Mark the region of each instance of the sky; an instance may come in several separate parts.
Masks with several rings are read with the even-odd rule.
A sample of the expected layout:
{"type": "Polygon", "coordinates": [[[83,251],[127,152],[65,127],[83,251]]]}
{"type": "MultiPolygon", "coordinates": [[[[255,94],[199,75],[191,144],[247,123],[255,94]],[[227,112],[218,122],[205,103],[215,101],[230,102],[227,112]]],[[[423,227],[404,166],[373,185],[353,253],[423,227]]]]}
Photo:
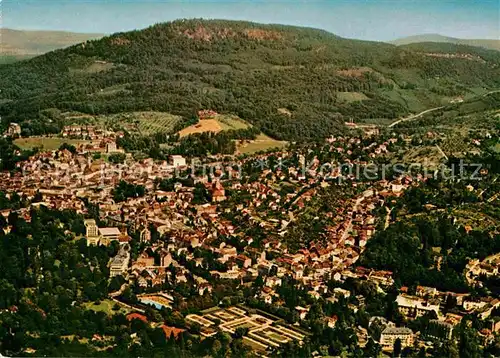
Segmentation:
{"type": "Polygon", "coordinates": [[[273,0],[267,1],[259,0],[62,0],[0,0],[2,27],[29,30],[60,30],[90,33],[111,33],[147,27],[155,23],[169,21],[181,18],[234,19],[268,23],[276,23],[321,28],[343,37],[368,40],[385,41],[416,34],[437,33],[447,36],[463,38],[481,38],[500,39],[500,0],[273,0]]]}

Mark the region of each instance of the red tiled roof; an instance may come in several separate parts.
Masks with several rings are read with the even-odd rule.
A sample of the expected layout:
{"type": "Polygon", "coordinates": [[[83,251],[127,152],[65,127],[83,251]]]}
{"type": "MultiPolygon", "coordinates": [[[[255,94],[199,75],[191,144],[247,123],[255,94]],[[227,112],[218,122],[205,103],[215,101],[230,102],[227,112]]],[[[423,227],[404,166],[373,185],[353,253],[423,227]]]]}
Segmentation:
{"type": "Polygon", "coordinates": [[[127,315],[126,318],[129,321],[131,321],[135,319],[138,319],[146,323],[148,322],[147,317],[141,314],[137,313],[131,313],[127,315]]]}
{"type": "Polygon", "coordinates": [[[130,241],[130,237],[127,235],[121,235],[119,238],[119,242],[123,243],[124,242],[128,242],[130,241]]]}
{"type": "Polygon", "coordinates": [[[160,326],[163,330],[167,339],[168,339],[173,335],[175,339],[177,339],[179,335],[186,331],[185,329],[175,328],[177,327],[171,327],[164,325],[160,326]]]}

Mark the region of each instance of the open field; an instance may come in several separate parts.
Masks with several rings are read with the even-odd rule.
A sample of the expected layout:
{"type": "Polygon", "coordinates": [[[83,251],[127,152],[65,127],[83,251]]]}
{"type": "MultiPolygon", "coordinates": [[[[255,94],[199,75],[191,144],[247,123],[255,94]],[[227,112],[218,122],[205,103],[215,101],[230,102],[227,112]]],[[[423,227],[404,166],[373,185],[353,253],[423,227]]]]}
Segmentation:
{"type": "Polygon", "coordinates": [[[365,100],[369,99],[364,93],[358,92],[338,92],[337,94],[337,98],[342,101],[347,102],[353,102],[365,100]]]}
{"type": "Polygon", "coordinates": [[[241,119],[237,116],[231,115],[222,115],[218,114],[215,118],[223,130],[232,130],[245,129],[251,127],[248,123],[241,119]]]}
{"type": "Polygon", "coordinates": [[[257,136],[256,140],[252,141],[239,141],[237,145],[237,152],[243,154],[250,154],[255,153],[261,151],[266,151],[275,148],[283,148],[289,143],[285,141],[279,141],[271,138],[263,134],[257,136]]]}
{"type": "Polygon", "coordinates": [[[13,143],[22,149],[32,149],[37,147],[46,150],[55,150],[59,148],[63,143],[67,143],[76,146],[89,143],[89,141],[81,140],[75,140],[62,138],[52,137],[31,137],[27,138],[20,138],[15,140],[13,143]]]}
{"type": "Polygon", "coordinates": [[[197,133],[209,132],[213,132],[217,133],[223,130],[222,127],[217,120],[213,119],[207,119],[205,120],[201,120],[196,124],[183,129],[179,132],[179,136],[182,137],[197,133]]]}
{"type": "Polygon", "coordinates": [[[131,311],[127,309],[120,305],[120,309],[116,311],[112,309],[115,304],[115,302],[111,300],[107,299],[104,299],[106,300],[101,301],[99,305],[95,305],[94,302],[88,302],[83,304],[84,307],[90,310],[92,310],[98,312],[103,312],[109,315],[117,314],[118,313],[127,314],[131,312],[131,311]]]}
{"type": "Polygon", "coordinates": [[[205,119],[201,120],[196,124],[183,129],[179,132],[180,138],[191,134],[207,132],[213,132],[217,133],[221,131],[230,130],[236,130],[249,128],[250,126],[248,123],[236,116],[232,115],[227,115],[218,114],[214,118],[210,119],[205,119]]]}
{"type": "Polygon", "coordinates": [[[122,93],[131,93],[131,91],[127,90],[127,86],[119,84],[120,85],[115,85],[103,88],[96,92],[90,95],[91,96],[111,96],[116,95],[122,93]]]}

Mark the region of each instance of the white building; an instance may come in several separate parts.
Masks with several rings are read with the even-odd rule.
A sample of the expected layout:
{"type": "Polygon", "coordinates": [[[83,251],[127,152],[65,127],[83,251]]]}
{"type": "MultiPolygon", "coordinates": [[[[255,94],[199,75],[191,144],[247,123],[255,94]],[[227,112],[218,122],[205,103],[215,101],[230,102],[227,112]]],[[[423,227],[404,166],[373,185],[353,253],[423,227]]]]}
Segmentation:
{"type": "Polygon", "coordinates": [[[128,249],[128,245],[126,246],[121,246],[119,251],[117,255],[110,260],[110,277],[112,277],[120,275],[126,272],[127,271],[130,259],[130,254],[128,249]]]}
{"type": "Polygon", "coordinates": [[[87,219],[83,222],[86,228],[86,233],[87,245],[100,245],[98,244],[108,245],[111,241],[115,240],[119,240],[121,233],[119,229],[115,227],[107,228],[99,228],[96,223],[95,219],[87,219]]]}
{"type": "Polygon", "coordinates": [[[114,227],[110,227],[108,228],[99,228],[99,233],[101,237],[101,238],[105,240],[103,241],[108,243],[113,240],[118,240],[121,234],[120,230],[118,228],[114,227]]]}
{"type": "Polygon", "coordinates": [[[388,327],[383,330],[381,334],[380,343],[383,347],[392,348],[396,340],[400,339],[402,347],[413,346],[413,333],[410,328],[402,327],[388,327]]]}
{"type": "Polygon", "coordinates": [[[93,245],[98,245],[100,240],[99,230],[97,226],[96,221],[93,219],[87,219],[83,222],[86,228],[86,234],[87,244],[88,246],[93,245]]]}
{"type": "Polygon", "coordinates": [[[171,158],[173,167],[179,167],[186,166],[186,159],[180,155],[172,155],[171,158]]]}
{"type": "Polygon", "coordinates": [[[414,317],[416,318],[422,316],[431,311],[434,311],[439,316],[439,303],[435,304],[432,304],[425,300],[421,298],[402,294],[397,297],[396,301],[398,305],[399,310],[403,315],[408,316],[414,317]]]}

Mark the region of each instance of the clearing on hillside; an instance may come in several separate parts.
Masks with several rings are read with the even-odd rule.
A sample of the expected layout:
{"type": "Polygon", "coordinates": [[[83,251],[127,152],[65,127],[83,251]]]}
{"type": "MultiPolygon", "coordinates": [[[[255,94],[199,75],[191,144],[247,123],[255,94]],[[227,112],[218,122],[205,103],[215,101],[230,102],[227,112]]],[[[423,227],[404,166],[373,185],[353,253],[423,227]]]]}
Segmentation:
{"type": "Polygon", "coordinates": [[[196,124],[183,129],[179,132],[179,136],[182,137],[197,133],[209,132],[213,132],[217,133],[221,131],[223,129],[222,128],[218,121],[214,119],[208,119],[204,120],[201,120],[196,124]]]}
{"type": "Polygon", "coordinates": [[[127,124],[132,125],[141,135],[150,135],[156,133],[171,133],[175,130],[177,125],[181,122],[182,117],[165,112],[146,111],[142,112],[119,113],[107,116],[100,116],[99,119],[104,122],[106,127],[117,125],[128,127],[127,124]]]}
{"type": "Polygon", "coordinates": [[[342,101],[345,102],[352,102],[361,101],[369,99],[366,95],[360,92],[338,92],[337,94],[337,98],[342,101]]]}
{"type": "Polygon", "coordinates": [[[262,151],[267,151],[276,148],[280,149],[285,147],[289,143],[285,141],[279,141],[271,138],[263,134],[257,136],[256,140],[252,141],[242,140],[244,141],[238,141],[237,146],[237,153],[244,154],[251,154],[262,151]]]}
{"type": "Polygon", "coordinates": [[[196,124],[183,129],[179,132],[180,138],[194,133],[213,132],[217,133],[221,131],[228,130],[236,130],[249,128],[250,126],[247,122],[234,115],[228,115],[218,114],[209,119],[202,119],[196,124]]]}
{"type": "Polygon", "coordinates": [[[222,130],[231,130],[246,129],[250,127],[250,125],[246,122],[237,116],[233,115],[224,115],[218,114],[215,118],[222,128],[222,130]]]}
{"type": "Polygon", "coordinates": [[[160,132],[165,132],[169,133],[174,131],[176,126],[182,119],[180,116],[176,116],[168,113],[160,112],[134,112],[133,114],[139,122],[138,127],[142,134],[152,134],[160,132]]]}

